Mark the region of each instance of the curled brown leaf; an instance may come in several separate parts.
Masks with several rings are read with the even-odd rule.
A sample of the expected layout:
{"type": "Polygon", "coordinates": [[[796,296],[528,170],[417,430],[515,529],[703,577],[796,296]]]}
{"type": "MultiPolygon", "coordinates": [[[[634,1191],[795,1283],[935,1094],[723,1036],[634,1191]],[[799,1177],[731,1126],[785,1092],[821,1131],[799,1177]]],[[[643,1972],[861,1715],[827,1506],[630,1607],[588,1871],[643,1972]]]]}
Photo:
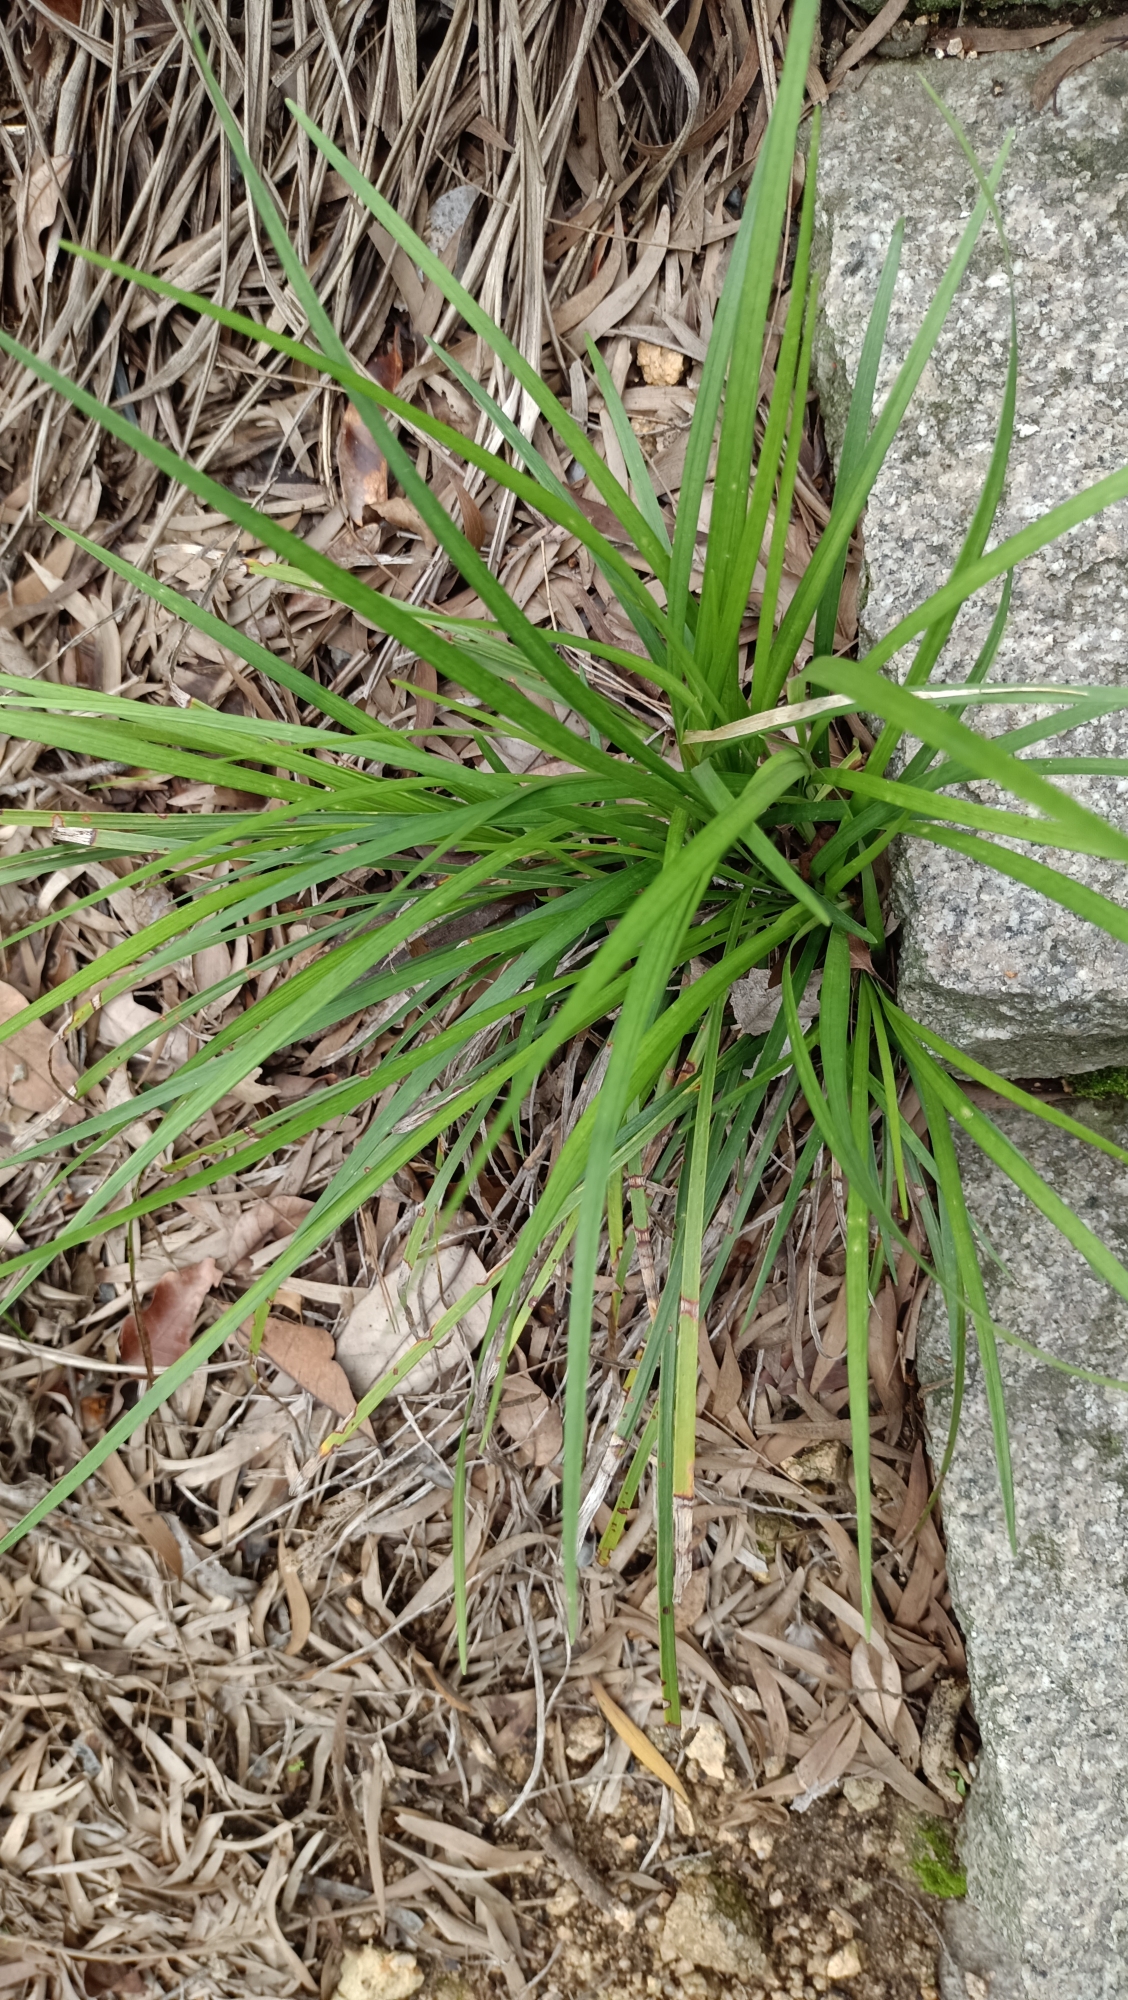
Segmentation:
{"type": "Polygon", "coordinates": [[[141,1368],[146,1366],[145,1342],[154,1371],[166,1368],[182,1356],[190,1344],[202,1303],[223,1275],[215,1259],[207,1258],[202,1262],[166,1274],[159,1279],[150,1300],[141,1310],[142,1329],[138,1328],[136,1315],[132,1311],[123,1322],[119,1344],[119,1358],[126,1367],[141,1368]]]}

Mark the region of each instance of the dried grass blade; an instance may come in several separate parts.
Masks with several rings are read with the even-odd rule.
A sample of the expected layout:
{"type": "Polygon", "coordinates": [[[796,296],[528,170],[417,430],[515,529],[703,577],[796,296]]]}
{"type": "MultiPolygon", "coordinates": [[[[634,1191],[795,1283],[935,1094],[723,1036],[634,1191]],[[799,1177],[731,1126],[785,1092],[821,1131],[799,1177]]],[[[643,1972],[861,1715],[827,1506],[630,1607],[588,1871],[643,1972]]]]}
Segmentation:
{"type": "Polygon", "coordinates": [[[598,1680],[593,1677],[588,1681],[592,1694],[610,1726],[639,1762],[688,1805],[688,1795],[681,1780],[668,1762],[649,1740],[645,1734],[615,1702],[598,1680]]]}

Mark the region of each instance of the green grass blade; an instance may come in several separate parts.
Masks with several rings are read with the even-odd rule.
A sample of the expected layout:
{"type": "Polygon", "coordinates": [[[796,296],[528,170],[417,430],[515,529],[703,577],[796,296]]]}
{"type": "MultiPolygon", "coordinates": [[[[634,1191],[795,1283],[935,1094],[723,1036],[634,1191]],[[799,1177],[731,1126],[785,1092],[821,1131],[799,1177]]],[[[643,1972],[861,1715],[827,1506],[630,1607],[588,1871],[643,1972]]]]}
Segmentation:
{"type": "Polygon", "coordinates": [[[808,382],[817,311],[817,281],[811,279],[798,363],[788,438],[780,472],[775,515],[757,634],[753,668],[752,704],[755,708],[765,685],[781,585],[801,446],[804,441],[808,382]]]}
{"type": "Polygon", "coordinates": [[[668,553],[670,548],[668,530],[652,480],[648,465],[612,377],[596,345],[588,335],[587,344],[589,359],[625,462],[634,497],[654,533],[668,553]]]}
{"type": "MultiPolygon", "coordinates": [[[[870,430],[877,379],[900,262],[904,233],[904,221],[899,220],[893,231],[868,322],[857,369],[837,471],[830,523],[836,527],[844,512],[846,498],[855,483],[870,430]]],[[[815,654],[832,654],[840,599],[848,552],[848,538],[828,567],[829,572],[816,617],[814,645],[815,654]]],[[[851,535],[859,517],[853,516],[851,535]]]]}
{"type": "MultiPolygon", "coordinates": [[[[847,1190],[846,1265],[847,1366],[861,1592],[861,1608],[868,1639],[872,1617],[872,1518],[870,1489],[869,1328],[870,1306],[870,1210],[863,1187],[851,1176],[847,1190]]],[[[862,1158],[869,1150],[869,1064],[870,1008],[868,983],[859,984],[857,1016],[851,1053],[850,1123],[855,1152],[862,1158]]]]}
{"type": "Polygon", "coordinates": [[[927,1117],[938,1183],[952,1230],[954,1262],[962,1295],[966,1298],[973,1317],[1003,1501],[1005,1521],[1012,1548],[1017,1546],[1013,1475],[1004,1394],[994,1329],[983,1281],[974,1235],[964,1196],[959,1164],[947,1117],[962,1092],[946,1093],[944,1073],[919,1044],[913,1047],[904,1031],[899,1028],[898,1037],[927,1117]]]}
{"type": "MultiPolygon", "coordinates": [[[[718,524],[727,518],[728,558],[735,553],[747,511],[749,469],[770,290],[791,177],[808,61],[818,14],[817,0],[797,0],[791,16],[786,59],[774,108],[747,195],[740,227],[732,245],[727,280],[718,304],[688,442],[668,579],[669,632],[679,636],[691,621],[690,581],[699,519],[713,451],[718,415],[725,399],[725,416],[714,487],[713,516],[718,524]]],[[[724,584],[725,565],[718,566],[719,550],[713,557],[713,583],[724,584]]],[[[711,659],[698,652],[702,670],[709,674],[711,659]]]]}
{"type": "MultiPolygon", "coordinates": [[[[792,670],[799,646],[822,597],[839,556],[847,549],[854,522],[859,518],[933,350],[989,212],[989,195],[980,195],[919,332],[881,410],[852,485],[844,495],[838,522],[828,525],[779,630],[767,679],[767,703],[776,702],[792,670]]],[[[991,194],[998,187],[1014,135],[1001,148],[986,181],[991,194]]],[[[914,629],[923,630],[943,612],[936,598],[934,619],[924,620],[914,629]]]]}
{"type": "MultiPolygon", "coordinates": [[[[820,112],[816,109],[813,119],[790,300],[766,424],[741,539],[723,604],[718,609],[713,599],[706,600],[698,631],[698,643],[702,650],[714,644],[727,663],[729,687],[726,713],[742,707],[736,681],[736,650],[764,540],[769,514],[775,499],[777,528],[782,518],[784,538],[790,519],[790,500],[777,491],[786,454],[789,410],[793,435],[797,421],[802,432],[804,395],[796,387],[806,317],[810,310],[810,257],[814,222],[820,112]]],[[[761,625],[767,624],[770,636],[775,616],[762,610],[761,625]]]]}

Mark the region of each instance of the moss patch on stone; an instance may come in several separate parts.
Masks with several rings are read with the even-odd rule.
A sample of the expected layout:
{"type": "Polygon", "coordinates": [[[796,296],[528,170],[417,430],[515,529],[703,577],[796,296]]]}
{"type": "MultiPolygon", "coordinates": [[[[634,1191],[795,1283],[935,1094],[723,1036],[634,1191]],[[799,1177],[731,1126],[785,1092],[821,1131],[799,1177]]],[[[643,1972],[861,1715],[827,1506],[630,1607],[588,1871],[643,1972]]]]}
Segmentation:
{"type": "Polygon", "coordinates": [[[1079,1097],[1093,1101],[1114,1100],[1128,1100],[1128,1067],[1111,1067],[1072,1077],[1069,1082],[1072,1093],[1079,1097]]]}
{"type": "Polygon", "coordinates": [[[913,1875],[925,1893],[940,1899],[959,1899],[967,1895],[966,1875],[958,1860],[949,1829],[939,1820],[921,1820],[916,1828],[910,1863],[913,1875]]]}

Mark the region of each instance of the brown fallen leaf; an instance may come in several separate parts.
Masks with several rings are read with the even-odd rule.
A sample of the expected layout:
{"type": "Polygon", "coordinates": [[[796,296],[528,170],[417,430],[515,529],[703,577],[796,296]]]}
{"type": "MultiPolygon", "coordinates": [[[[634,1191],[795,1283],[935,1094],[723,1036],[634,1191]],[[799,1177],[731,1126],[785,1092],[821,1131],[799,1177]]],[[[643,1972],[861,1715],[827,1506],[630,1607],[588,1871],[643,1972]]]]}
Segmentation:
{"type": "Polygon", "coordinates": [[[467,1862],[479,1869],[520,1869],[535,1868],[541,1864],[541,1857],[531,1850],[493,1844],[468,1831],[417,1812],[403,1811],[396,1814],[396,1824],[412,1837],[443,1848],[452,1859],[467,1862]]]}
{"type": "Polygon", "coordinates": [[[405,498],[396,496],[379,504],[377,512],[380,518],[401,532],[418,537],[423,543],[428,552],[432,552],[437,545],[433,536],[413,503],[405,498]]]}
{"type": "Polygon", "coordinates": [[[500,1425],[518,1448],[517,1455],[519,1462],[539,1467],[551,1464],[561,1452],[563,1437],[560,1413],[544,1392],[527,1375],[514,1375],[505,1382],[498,1414],[500,1425]]]}
{"type": "MultiPolygon", "coordinates": [[[[684,1584],[681,1599],[674,1607],[673,1618],[675,1633],[680,1634],[690,1631],[706,1609],[708,1590],[708,1571],[704,1569],[694,1569],[684,1584]]],[[[658,1620],[660,1608],[659,1589],[655,1586],[647,1594],[639,1608],[658,1620]]]]}
{"type": "MultiPolygon", "coordinates": [[[[335,1343],[332,1334],[324,1328],[272,1316],[267,1320],[261,1349],[285,1374],[342,1419],[349,1419],[357,1406],[345,1372],[335,1358],[335,1343]]],[[[368,1437],[374,1436],[368,1419],[360,1427],[368,1437]]]]}
{"type": "Polygon", "coordinates": [[[902,1630],[911,1631],[917,1628],[931,1601],[936,1573],[924,1549],[918,1546],[910,1580],[902,1594],[896,1615],[897,1624],[902,1630]]]}
{"type": "Polygon", "coordinates": [[[869,1719],[889,1736],[893,1736],[898,1711],[901,1705],[901,1676],[895,1660],[887,1647],[882,1649],[867,1644],[861,1637],[854,1646],[851,1656],[851,1678],[862,1709],[869,1719]]]}
{"type": "Polygon", "coordinates": [[[388,474],[386,461],[373,440],[362,418],[350,402],[344,410],[338,435],[337,458],[342,494],[350,518],[359,525],[365,521],[367,509],[374,512],[388,501],[388,474]]]}
{"type": "Polygon", "coordinates": [[[593,1677],[588,1681],[593,1697],[610,1725],[640,1763],[661,1781],[688,1806],[688,1796],[681,1779],[645,1734],[614,1701],[598,1680],[593,1677]]]}
{"type": "Polygon", "coordinates": [[[904,1546],[914,1534],[937,1574],[945,1568],[946,1559],[933,1514],[924,1512],[929,1496],[930,1480],[922,1443],[918,1440],[915,1446],[901,1512],[894,1534],[894,1544],[899,1547],[904,1546]]]}
{"type": "Polygon", "coordinates": [[[905,11],[909,0],[886,0],[886,4],[845,50],[827,81],[827,90],[830,94],[838,87],[844,76],[887,36],[905,11]]]}
{"type": "Polygon", "coordinates": [[[46,260],[42,241],[54,224],[58,214],[61,192],[65,187],[71,164],[71,154],[56,155],[48,161],[41,153],[34,157],[15,188],[16,254],[13,275],[18,309],[22,315],[34,301],[35,282],[44,272],[46,260]]]}
{"type": "MultiPolygon", "coordinates": [[[[38,1115],[52,1110],[63,1096],[73,1090],[77,1075],[61,1043],[43,1021],[34,1021],[16,1031],[12,1037],[0,1045],[0,1096],[7,1099],[8,1105],[27,1115],[38,1115]]],[[[27,1007],[27,1000],[12,986],[0,981],[0,1023],[6,1023],[27,1007]]]]}
{"type": "Polygon", "coordinates": [[[862,1739],[862,1720],[849,1709],[819,1735],[817,1742],[800,1758],[791,1776],[798,1797],[812,1794],[812,1799],[826,1792],[844,1775],[856,1757],[862,1739]]]}
{"type": "MultiPolygon", "coordinates": [[[[976,26],[959,28],[958,36],[965,53],[972,51],[982,54],[1033,49],[1073,32],[1073,24],[1069,22],[1059,22],[1026,29],[1011,29],[976,26]]],[[[949,38],[945,30],[932,39],[942,43],[949,38]]]]}
{"type": "Polygon", "coordinates": [[[145,1494],[138,1488],[124,1463],[116,1452],[111,1452],[98,1469],[100,1477],[109,1488],[120,1511],[177,1579],[182,1579],[183,1568],[180,1550],[171,1530],[145,1494]]]}
{"type": "Polygon", "coordinates": [[[712,1391],[711,1408],[718,1421],[725,1421],[740,1402],[743,1391],[743,1378],[739,1362],[736,1358],[730,1337],[726,1332],[717,1382],[712,1391]]]}
{"type": "Polygon", "coordinates": [[[475,549],[480,552],[486,540],[487,530],[485,521],[479,508],[468,492],[463,482],[457,479],[454,484],[461,512],[464,532],[467,538],[475,549]]]}
{"type": "Polygon", "coordinates": [[[107,1047],[119,1047],[141,1030],[151,1031],[150,1039],[144,1044],[142,1052],[153,1060],[162,1060],[177,1066],[187,1061],[192,1050],[188,1030],[182,1025],[173,1026],[170,1030],[162,1029],[162,1018],[156,1011],[141,1004],[132,994],[122,993],[117,995],[97,1012],[97,1040],[107,1047]]]}
{"type": "Polygon", "coordinates": [[[286,1595],[291,1625],[291,1636],[284,1649],[285,1655],[292,1657],[300,1653],[308,1640],[312,1622],[309,1601],[299,1576],[295,1557],[285,1544],[284,1537],[280,1531],[278,1541],[278,1570],[286,1595]]]}
{"type": "Polygon", "coordinates": [[[891,1283],[886,1278],[870,1311],[868,1336],[870,1375],[887,1416],[894,1422],[899,1423],[905,1400],[905,1384],[901,1369],[897,1333],[897,1315],[895,1294],[891,1283]]]}
{"type": "Polygon", "coordinates": [[[221,1281],[223,1273],[213,1258],[163,1275],[158,1281],[149,1301],[142,1309],[140,1330],[134,1312],[128,1315],[122,1325],[119,1341],[119,1359],[125,1367],[144,1369],[149,1359],[155,1372],[166,1368],[181,1357],[190,1345],[201,1305],[212,1289],[221,1281]]]}
{"type": "Polygon", "coordinates": [[[253,1204],[239,1215],[231,1227],[228,1248],[222,1259],[225,1270],[231,1274],[263,1244],[272,1239],[291,1235],[312,1209],[313,1203],[300,1196],[283,1194],[253,1204]]]}
{"type": "Polygon", "coordinates": [[[1102,54],[1114,48],[1128,45],[1128,20],[1121,17],[1106,22],[1079,35],[1050,60],[1039,74],[1031,88],[1031,101],[1036,112],[1040,111],[1050,102],[1061,83],[1069,76],[1102,54]]]}

